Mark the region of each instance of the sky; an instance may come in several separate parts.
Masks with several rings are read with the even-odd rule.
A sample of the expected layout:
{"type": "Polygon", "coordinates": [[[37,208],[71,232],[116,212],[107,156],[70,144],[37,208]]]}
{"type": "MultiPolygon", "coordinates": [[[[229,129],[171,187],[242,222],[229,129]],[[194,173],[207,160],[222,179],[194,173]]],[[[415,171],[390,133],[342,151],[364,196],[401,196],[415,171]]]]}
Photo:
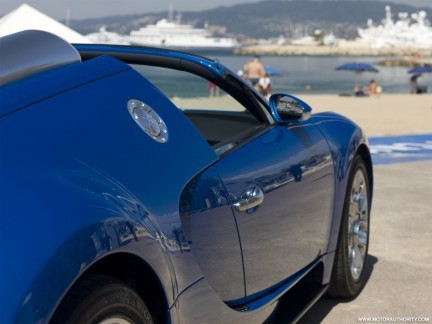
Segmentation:
{"type": "MultiPolygon", "coordinates": [[[[214,8],[223,5],[228,6],[243,3],[258,2],[258,0],[219,0],[215,1],[207,0],[24,0],[0,0],[0,17],[13,10],[22,4],[25,3],[46,14],[58,20],[65,20],[67,9],[69,4],[71,19],[78,19],[93,18],[136,13],[144,13],[167,11],[171,2],[175,11],[197,11],[214,8]]],[[[432,0],[390,0],[388,1],[412,5],[432,7],[432,0]]]]}

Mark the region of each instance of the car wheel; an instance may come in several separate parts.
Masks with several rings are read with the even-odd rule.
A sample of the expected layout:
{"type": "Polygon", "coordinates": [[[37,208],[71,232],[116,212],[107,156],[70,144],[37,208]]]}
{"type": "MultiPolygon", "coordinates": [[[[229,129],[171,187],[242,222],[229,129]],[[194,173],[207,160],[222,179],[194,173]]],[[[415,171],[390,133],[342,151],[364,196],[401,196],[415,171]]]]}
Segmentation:
{"type": "Polygon", "coordinates": [[[54,323],[91,323],[106,324],[153,323],[151,315],[143,301],[136,292],[122,282],[114,278],[97,275],[88,275],[79,280],[76,285],[72,288],[58,308],[51,321],[54,323]]]}
{"type": "Polygon", "coordinates": [[[339,235],[330,285],[328,293],[334,297],[354,297],[360,292],[364,285],[365,269],[365,264],[368,253],[370,214],[370,190],[368,174],[364,161],[360,156],[355,156],[349,178],[345,199],[339,235]]]}

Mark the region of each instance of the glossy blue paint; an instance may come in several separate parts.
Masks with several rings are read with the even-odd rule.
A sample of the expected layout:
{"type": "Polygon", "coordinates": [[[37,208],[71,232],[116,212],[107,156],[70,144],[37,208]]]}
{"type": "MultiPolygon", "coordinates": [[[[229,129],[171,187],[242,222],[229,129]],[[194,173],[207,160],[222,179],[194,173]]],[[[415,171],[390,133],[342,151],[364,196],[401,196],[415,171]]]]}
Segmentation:
{"type": "Polygon", "coordinates": [[[194,255],[208,282],[222,300],[229,305],[244,304],[245,287],[243,269],[243,265],[239,238],[235,219],[230,206],[229,198],[221,181],[213,167],[211,167],[195,178],[186,186],[182,193],[180,207],[181,219],[185,234],[194,255]],[[236,303],[232,301],[240,301],[236,303]]]}
{"type": "MultiPolygon", "coordinates": [[[[7,268],[2,267],[2,292],[8,292],[1,300],[2,309],[11,311],[2,312],[1,322],[11,322],[15,319],[30,321],[46,321],[63,293],[78,276],[95,261],[114,251],[137,253],[134,249],[126,249],[118,236],[119,230],[108,230],[117,227],[143,227],[145,240],[138,244],[147,246],[139,252],[142,257],[149,253],[147,260],[165,271],[174,270],[190,260],[180,250],[173,229],[181,227],[178,211],[178,200],[183,187],[195,174],[216,160],[216,156],[201,136],[172,104],[133,70],[127,69],[123,73],[99,75],[99,81],[82,84],[73,76],[68,89],[57,87],[57,77],[50,82],[52,89],[61,89],[61,94],[49,97],[1,119],[1,149],[2,153],[1,174],[2,183],[1,202],[1,247],[2,263],[8,264],[7,268]],[[159,144],[148,137],[132,120],[126,106],[128,98],[138,98],[152,106],[165,121],[172,136],[166,144],[159,144]],[[173,260],[165,252],[182,255],[173,260]],[[180,157],[173,161],[173,152],[180,157]],[[112,243],[108,248],[106,235],[112,243]],[[21,280],[15,280],[17,272],[21,280]]],[[[179,271],[173,282],[164,282],[168,300],[173,300],[177,293],[202,276],[198,267],[190,263],[189,271],[179,271]]],[[[32,78],[10,90],[19,93],[38,84],[39,78],[32,78]]],[[[161,272],[161,276],[169,277],[174,274],[161,272]]],[[[107,65],[105,61],[92,63],[107,65]]],[[[59,79],[66,80],[68,73],[59,79]]],[[[86,69],[86,65],[74,67],[86,69]]]]}
{"type": "Polygon", "coordinates": [[[1,95],[0,116],[4,116],[17,110],[25,108],[36,102],[41,101],[65,91],[69,90],[71,86],[75,87],[80,86],[111,74],[118,73],[129,69],[129,67],[117,60],[107,57],[98,57],[95,61],[89,62],[84,62],[77,65],[66,66],[60,69],[52,70],[41,73],[34,76],[30,76],[25,79],[18,82],[2,86],[1,91],[1,95]]]}
{"type": "Polygon", "coordinates": [[[224,323],[228,322],[237,323],[263,323],[275,310],[278,304],[277,302],[268,304],[264,307],[258,310],[250,312],[244,312],[238,311],[226,306],[214,292],[209,282],[203,278],[180,295],[175,306],[172,310],[172,318],[179,318],[178,322],[199,323],[224,323]]]}
{"type": "Polygon", "coordinates": [[[267,288],[265,294],[259,294],[257,298],[251,298],[251,300],[247,305],[247,311],[252,312],[265,306],[276,300],[284,294],[288,289],[292,287],[318,263],[322,258],[318,258],[299,271],[287,278],[273,286],[267,288]]]}
{"type": "Polygon", "coordinates": [[[123,53],[129,55],[142,55],[156,56],[162,58],[178,59],[180,65],[188,62],[204,67],[212,74],[221,76],[222,75],[229,70],[221,63],[204,57],[166,49],[157,49],[142,47],[120,46],[103,45],[81,44],[75,46],[79,52],[84,52],[88,51],[90,52],[113,53],[123,53]]]}
{"type": "MultiPolygon", "coordinates": [[[[248,303],[240,312],[227,307],[215,296],[211,289],[211,285],[204,278],[200,280],[183,292],[176,302],[176,307],[171,310],[174,318],[178,318],[193,323],[200,323],[207,322],[212,323],[216,322],[223,323],[229,322],[242,323],[262,323],[267,321],[273,323],[272,319],[280,307],[280,297],[296,284],[312,269],[321,261],[324,269],[328,269],[328,273],[324,273],[325,278],[330,276],[333,260],[333,254],[327,254],[314,261],[306,267],[274,287],[270,287],[267,294],[248,303]],[[210,304],[212,311],[208,312],[210,304]]],[[[286,319],[276,323],[287,323],[291,321],[286,319]]]]}
{"type": "Polygon", "coordinates": [[[335,251],[336,248],[340,224],[350,167],[355,154],[360,151],[362,146],[366,149],[364,159],[370,170],[371,202],[372,203],[373,186],[372,167],[371,158],[367,148],[368,144],[365,135],[362,131],[356,124],[342,116],[334,113],[326,112],[312,115],[310,122],[314,123],[323,134],[327,141],[331,151],[335,175],[334,182],[334,194],[332,223],[329,243],[327,251],[330,252],[335,251]]]}
{"type": "Polygon", "coordinates": [[[1,163],[0,218],[0,322],[48,322],[59,303],[76,280],[95,264],[114,255],[130,256],[149,267],[160,284],[172,322],[262,322],[275,311],[279,298],[292,287],[317,264],[322,264],[322,285],[328,284],[331,271],[348,175],[353,157],[359,151],[369,158],[365,136],[356,125],[339,115],[327,113],[314,115],[308,121],[274,124],[269,105],[246,84],[219,63],[205,58],[167,50],[95,45],[78,45],[79,51],[124,57],[127,62],[139,64],[145,55],[147,64],[165,66],[168,59],[171,68],[182,69],[224,82],[260,123],[248,136],[236,139],[235,145],[218,155],[181,111],[152,84],[126,64],[111,57],[96,57],[84,62],[43,72],[1,87],[0,128],[1,163]],[[166,124],[169,134],[167,143],[158,143],[144,133],[128,112],[127,101],[135,98],[154,109],[166,124]],[[234,205],[251,186],[264,193],[264,202],[244,212],[237,211],[234,205]]]}
{"type": "Polygon", "coordinates": [[[246,190],[252,186],[260,187],[264,195],[264,202],[255,209],[247,212],[235,212],[241,241],[244,261],[246,282],[246,299],[251,300],[264,293],[268,287],[276,285],[306,266],[318,256],[326,252],[328,236],[331,222],[333,189],[333,166],[329,148],[322,134],[311,124],[306,121],[290,126],[276,126],[268,129],[230,155],[226,156],[216,165],[216,169],[225,185],[232,203],[240,199],[246,190]]]}

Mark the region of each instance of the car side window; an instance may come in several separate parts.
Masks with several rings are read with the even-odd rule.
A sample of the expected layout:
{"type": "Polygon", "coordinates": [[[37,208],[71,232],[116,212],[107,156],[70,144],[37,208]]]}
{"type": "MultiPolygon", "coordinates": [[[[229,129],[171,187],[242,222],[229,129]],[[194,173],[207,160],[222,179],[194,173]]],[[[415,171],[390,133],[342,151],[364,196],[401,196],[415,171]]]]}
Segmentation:
{"type": "Polygon", "coordinates": [[[193,124],[212,147],[216,153],[220,155],[238,146],[257,134],[265,127],[265,123],[261,121],[248,111],[244,105],[213,83],[201,77],[188,72],[159,67],[139,65],[130,65],[156,86],[164,95],[170,99],[175,106],[182,110],[185,115],[193,124]]]}

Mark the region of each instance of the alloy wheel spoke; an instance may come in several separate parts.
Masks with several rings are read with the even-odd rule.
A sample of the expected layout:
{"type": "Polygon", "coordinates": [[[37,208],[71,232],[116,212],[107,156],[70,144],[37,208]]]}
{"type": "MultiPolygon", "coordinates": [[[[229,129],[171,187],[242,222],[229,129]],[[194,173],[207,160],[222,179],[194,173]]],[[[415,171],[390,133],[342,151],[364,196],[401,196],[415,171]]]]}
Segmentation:
{"type": "Polygon", "coordinates": [[[358,210],[360,213],[360,214],[364,215],[367,211],[368,204],[367,200],[367,196],[365,195],[360,195],[359,200],[358,206],[358,210]]]}
{"type": "Polygon", "coordinates": [[[366,249],[367,243],[367,236],[368,238],[367,231],[365,230],[361,230],[360,232],[359,230],[358,239],[359,244],[362,248],[366,249]]]}
{"type": "Polygon", "coordinates": [[[358,246],[356,246],[354,250],[355,252],[354,267],[361,270],[363,267],[363,254],[360,250],[358,246]]]}
{"type": "Polygon", "coordinates": [[[368,209],[368,193],[366,185],[364,173],[361,169],[358,169],[353,180],[350,199],[350,204],[348,210],[347,220],[348,226],[348,255],[351,272],[354,279],[358,279],[362,272],[364,266],[364,262],[367,249],[368,239],[368,224],[369,220],[368,209]]]}

